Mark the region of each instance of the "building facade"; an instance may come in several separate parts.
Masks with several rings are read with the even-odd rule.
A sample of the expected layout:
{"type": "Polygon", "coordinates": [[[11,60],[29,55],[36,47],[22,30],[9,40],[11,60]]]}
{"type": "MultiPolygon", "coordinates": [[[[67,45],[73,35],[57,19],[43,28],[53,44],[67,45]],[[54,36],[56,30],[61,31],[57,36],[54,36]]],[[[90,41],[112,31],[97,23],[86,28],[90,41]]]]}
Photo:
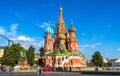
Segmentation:
{"type": "Polygon", "coordinates": [[[112,59],[110,59],[106,58],[108,59],[103,59],[103,62],[106,63],[110,62],[112,67],[120,67],[120,58],[112,59]]]}
{"type": "Polygon", "coordinates": [[[45,53],[44,60],[45,64],[48,65],[56,67],[85,67],[86,65],[86,58],[84,57],[80,54],[79,55],[78,46],[78,41],[76,37],[76,29],[72,23],[71,27],[70,27],[67,32],[66,28],[62,14],[63,9],[61,7],[59,11],[60,12],[59,19],[58,17],[58,22],[57,22],[55,31],[54,32],[50,26],[49,26],[46,28],[44,36],[44,49],[45,53]],[[53,38],[54,36],[54,40],[53,38]]]}
{"type": "Polygon", "coordinates": [[[112,62],[112,67],[120,67],[120,58],[116,59],[112,62]]]}

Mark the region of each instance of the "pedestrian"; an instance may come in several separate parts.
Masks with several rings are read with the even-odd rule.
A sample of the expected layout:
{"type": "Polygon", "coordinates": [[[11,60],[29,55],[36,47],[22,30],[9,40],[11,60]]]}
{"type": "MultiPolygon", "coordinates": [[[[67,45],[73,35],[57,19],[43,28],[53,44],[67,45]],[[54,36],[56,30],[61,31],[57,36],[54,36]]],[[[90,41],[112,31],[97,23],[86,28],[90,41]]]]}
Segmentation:
{"type": "Polygon", "coordinates": [[[37,71],[37,75],[39,76],[41,73],[41,68],[42,67],[38,66],[37,71]]]}
{"type": "Polygon", "coordinates": [[[41,74],[41,67],[39,67],[39,74],[41,74]]]}

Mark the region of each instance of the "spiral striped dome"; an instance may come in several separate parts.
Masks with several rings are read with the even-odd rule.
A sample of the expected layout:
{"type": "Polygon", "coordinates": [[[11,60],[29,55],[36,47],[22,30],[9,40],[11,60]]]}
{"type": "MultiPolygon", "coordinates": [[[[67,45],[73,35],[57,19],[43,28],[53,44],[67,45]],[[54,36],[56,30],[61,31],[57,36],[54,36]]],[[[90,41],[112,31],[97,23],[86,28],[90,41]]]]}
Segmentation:
{"type": "Polygon", "coordinates": [[[48,34],[53,34],[53,30],[50,26],[46,28],[45,33],[48,34]]]}

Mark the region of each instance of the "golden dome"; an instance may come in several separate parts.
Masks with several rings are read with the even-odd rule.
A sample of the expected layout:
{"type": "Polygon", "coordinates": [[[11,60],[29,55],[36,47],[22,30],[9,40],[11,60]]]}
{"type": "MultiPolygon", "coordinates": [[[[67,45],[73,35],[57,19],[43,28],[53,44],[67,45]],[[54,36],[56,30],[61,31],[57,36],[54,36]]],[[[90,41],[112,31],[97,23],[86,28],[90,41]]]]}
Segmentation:
{"type": "Polygon", "coordinates": [[[61,12],[63,10],[61,6],[60,9],[61,12]]]}

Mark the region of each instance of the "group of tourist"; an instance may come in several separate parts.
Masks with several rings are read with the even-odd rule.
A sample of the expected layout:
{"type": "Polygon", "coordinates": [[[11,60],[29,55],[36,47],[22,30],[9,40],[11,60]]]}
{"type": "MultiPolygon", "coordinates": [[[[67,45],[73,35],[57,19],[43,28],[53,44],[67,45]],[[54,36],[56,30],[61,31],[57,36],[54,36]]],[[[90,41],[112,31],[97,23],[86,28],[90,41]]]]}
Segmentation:
{"type": "Polygon", "coordinates": [[[0,70],[4,72],[11,71],[13,71],[13,68],[9,66],[3,65],[1,67],[0,65],[0,70]]]}

